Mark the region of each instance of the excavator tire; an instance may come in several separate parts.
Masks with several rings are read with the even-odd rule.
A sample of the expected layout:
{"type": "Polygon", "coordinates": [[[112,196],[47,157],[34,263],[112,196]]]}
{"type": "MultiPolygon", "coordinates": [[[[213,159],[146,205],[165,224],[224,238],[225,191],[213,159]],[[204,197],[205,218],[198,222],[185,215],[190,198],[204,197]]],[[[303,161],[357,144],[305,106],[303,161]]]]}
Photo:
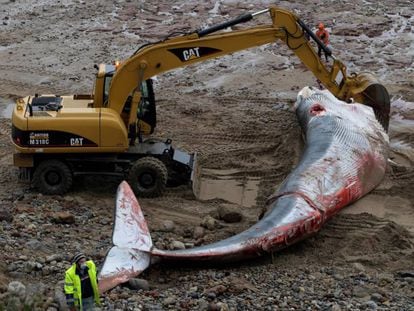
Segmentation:
{"type": "Polygon", "coordinates": [[[39,164],[35,170],[33,177],[32,183],[38,190],[44,194],[64,194],[71,188],[73,181],[72,171],[70,169],[64,162],[57,160],[44,160],[39,164]]]}
{"type": "Polygon", "coordinates": [[[143,157],[135,162],[130,169],[129,174],[128,181],[134,192],[138,197],[151,198],[160,196],[165,190],[168,177],[168,172],[166,167],[164,163],[158,159],[154,157],[143,157]]]}

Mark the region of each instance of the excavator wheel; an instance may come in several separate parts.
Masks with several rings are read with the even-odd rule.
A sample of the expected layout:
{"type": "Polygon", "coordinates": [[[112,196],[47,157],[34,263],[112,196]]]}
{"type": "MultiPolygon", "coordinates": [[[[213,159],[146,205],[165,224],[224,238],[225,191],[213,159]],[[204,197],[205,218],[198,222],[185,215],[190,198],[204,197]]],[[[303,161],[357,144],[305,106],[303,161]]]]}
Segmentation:
{"type": "Polygon", "coordinates": [[[168,177],[168,172],[166,167],[164,163],[158,159],[154,157],[143,157],[135,162],[131,168],[129,172],[129,176],[128,180],[130,185],[137,196],[138,197],[143,197],[148,198],[157,197],[161,195],[165,190],[168,177]]]}
{"type": "Polygon", "coordinates": [[[45,160],[39,164],[35,170],[33,177],[32,183],[38,190],[44,194],[63,194],[67,192],[71,187],[73,182],[73,178],[72,173],[70,169],[64,162],[57,160],[45,160]]]}

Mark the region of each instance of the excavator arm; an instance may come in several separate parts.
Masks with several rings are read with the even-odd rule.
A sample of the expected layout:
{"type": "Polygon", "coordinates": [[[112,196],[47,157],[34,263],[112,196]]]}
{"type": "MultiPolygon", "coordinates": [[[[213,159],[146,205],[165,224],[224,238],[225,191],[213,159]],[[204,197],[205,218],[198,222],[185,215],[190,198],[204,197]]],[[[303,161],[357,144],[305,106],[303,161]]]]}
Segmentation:
{"type": "Polygon", "coordinates": [[[341,100],[348,101],[352,98],[356,101],[373,107],[378,119],[387,130],[388,125],[389,105],[389,97],[385,87],[378,83],[372,75],[367,73],[347,76],[345,65],[333,56],[331,52],[296,15],[286,10],[274,7],[255,13],[243,15],[233,20],[185,35],[171,38],[161,42],[145,46],[140,49],[132,56],[121,64],[113,78],[110,88],[109,97],[109,107],[121,113],[129,95],[133,98],[128,119],[129,131],[136,131],[137,111],[141,96],[140,91],[141,82],[155,76],[171,70],[253,47],[270,43],[280,40],[299,57],[303,63],[321,82],[325,87],[341,100]],[[251,20],[257,15],[269,13],[272,21],[271,25],[261,25],[246,29],[214,34],[214,32],[251,20]],[[309,39],[311,38],[334,59],[330,70],[323,64],[316,53],[309,39]]]}

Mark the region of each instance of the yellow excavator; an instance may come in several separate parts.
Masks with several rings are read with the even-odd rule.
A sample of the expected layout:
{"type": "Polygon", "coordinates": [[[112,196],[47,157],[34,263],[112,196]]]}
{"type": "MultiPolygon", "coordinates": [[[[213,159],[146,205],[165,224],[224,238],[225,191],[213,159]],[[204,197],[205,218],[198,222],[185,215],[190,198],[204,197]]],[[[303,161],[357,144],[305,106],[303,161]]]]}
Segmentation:
{"type": "Polygon", "coordinates": [[[170,139],[163,142],[144,138],[153,133],[156,125],[156,104],[151,78],[170,70],[229,54],[252,47],[280,41],[286,44],[325,87],[341,100],[359,102],[372,107],[379,121],[387,130],[390,105],[389,96],[386,89],[370,73],[347,74],[345,65],[333,56],[332,52],[319,40],[307,25],[291,12],[277,7],[272,7],[258,12],[245,14],[229,21],[207,28],[142,46],[132,56],[121,63],[113,65],[99,64],[93,95],[60,96],[56,95],[36,95],[18,99],[12,115],[12,140],[16,148],[14,163],[19,169],[21,179],[28,180],[44,194],[63,194],[71,188],[74,176],[85,174],[109,174],[125,176],[139,197],[153,197],[161,195],[168,183],[185,183],[191,181],[196,165],[196,156],[174,148],[170,139]],[[271,24],[259,25],[249,28],[224,32],[219,31],[251,20],[262,14],[270,14],[271,24]],[[329,69],[320,60],[314,49],[315,44],[323,49],[334,61],[329,69]]]}

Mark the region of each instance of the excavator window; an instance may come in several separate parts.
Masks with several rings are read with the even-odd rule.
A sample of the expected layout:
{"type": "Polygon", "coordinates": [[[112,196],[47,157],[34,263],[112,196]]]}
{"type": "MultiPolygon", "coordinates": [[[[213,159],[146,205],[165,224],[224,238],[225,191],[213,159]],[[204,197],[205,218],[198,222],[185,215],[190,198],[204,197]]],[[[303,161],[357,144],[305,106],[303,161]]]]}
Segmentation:
{"type": "Polygon", "coordinates": [[[155,98],[153,88],[153,83],[152,79],[148,79],[141,84],[141,101],[138,108],[137,118],[142,121],[148,124],[151,128],[151,133],[153,132],[156,125],[156,111],[155,98]]]}
{"type": "Polygon", "coordinates": [[[109,74],[111,75],[106,75],[105,78],[104,84],[104,88],[103,93],[104,91],[103,98],[103,106],[106,107],[107,107],[108,103],[109,93],[110,85],[112,80],[113,74],[109,74]]]}
{"type": "MultiPolygon", "coordinates": [[[[142,83],[140,88],[141,94],[141,99],[138,108],[137,115],[137,119],[147,124],[146,128],[150,129],[148,133],[149,134],[153,133],[156,125],[156,109],[155,98],[153,88],[153,83],[152,79],[148,79],[142,83]]],[[[127,99],[124,106],[122,113],[124,116],[128,116],[131,108],[132,100],[132,94],[127,99]]]]}
{"type": "MultiPolygon", "coordinates": [[[[146,123],[151,128],[150,132],[152,133],[156,125],[156,111],[155,98],[153,88],[153,83],[152,79],[148,79],[141,84],[141,100],[139,106],[138,105],[137,119],[146,123]]],[[[108,102],[110,86],[113,76],[113,72],[109,72],[111,73],[105,75],[103,95],[103,106],[106,107],[108,106],[108,102]]],[[[124,106],[123,113],[128,114],[131,108],[132,96],[129,96],[126,101],[124,106]]]]}

